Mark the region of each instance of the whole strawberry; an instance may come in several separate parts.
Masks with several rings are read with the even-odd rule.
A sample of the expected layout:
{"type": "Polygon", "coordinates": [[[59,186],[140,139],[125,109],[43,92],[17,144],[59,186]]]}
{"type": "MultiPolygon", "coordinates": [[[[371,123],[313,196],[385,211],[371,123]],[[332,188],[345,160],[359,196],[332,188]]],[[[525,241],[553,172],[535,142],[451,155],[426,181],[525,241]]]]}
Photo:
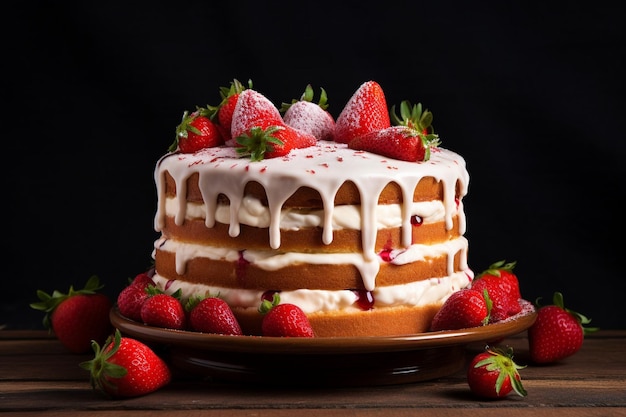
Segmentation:
{"type": "Polygon", "coordinates": [[[521,312],[520,298],[521,297],[518,278],[513,271],[517,262],[511,262],[507,263],[504,259],[490,265],[489,268],[477,275],[471,284],[471,288],[480,291],[487,290],[488,294],[492,301],[492,308],[490,322],[498,322],[521,312]]]}
{"type": "MultiPolygon", "coordinates": [[[[232,139],[231,127],[234,110],[240,93],[247,88],[238,80],[234,78],[229,87],[221,87],[220,90],[221,101],[218,106],[208,107],[213,113],[211,117],[212,121],[216,122],[218,128],[221,132],[225,142],[228,146],[233,146],[232,139]]],[[[252,89],[252,81],[248,79],[248,88],[252,89]]]]}
{"type": "Polygon", "coordinates": [[[480,353],[473,358],[469,365],[467,372],[467,379],[471,392],[479,397],[492,399],[506,397],[510,392],[514,391],[521,396],[526,396],[527,393],[523,386],[518,370],[524,368],[513,361],[512,348],[505,351],[498,349],[493,349],[487,348],[485,351],[480,353]]]}
{"type": "Polygon", "coordinates": [[[264,315],[262,322],[262,336],[283,337],[314,337],[314,332],[307,317],[300,307],[293,304],[280,304],[280,298],[277,292],[275,293],[272,301],[264,300],[259,308],[259,312],[264,315]]]}
{"type": "Polygon", "coordinates": [[[240,93],[235,107],[233,111],[231,126],[231,133],[234,139],[248,132],[254,127],[260,127],[264,129],[270,126],[285,126],[285,124],[279,110],[267,97],[255,90],[251,89],[246,89],[240,93]]]}
{"type": "Polygon", "coordinates": [[[384,129],[370,132],[357,137],[348,142],[349,149],[361,150],[400,160],[412,162],[420,162],[430,160],[430,147],[437,146],[438,142],[432,142],[424,135],[418,131],[404,126],[391,126],[384,129]]]}
{"type": "Polygon", "coordinates": [[[90,351],[92,339],[100,343],[104,342],[113,330],[109,317],[113,302],[104,294],[96,292],[103,288],[97,276],[92,276],[86,283],[83,289],[75,290],[71,285],[67,294],[55,290],[51,295],[41,290],[37,291],[39,302],[29,304],[32,308],[46,312],[43,321],[44,327],[52,331],[63,346],[73,353],[84,353],[90,351]]]}
{"type": "Polygon", "coordinates": [[[337,118],[335,125],[335,141],[341,143],[348,143],[353,139],[368,133],[388,128],[391,124],[390,119],[389,112],[384,92],[381,86],[375,81],[367,81],[358,88],[348,101],[337,118]]]}
{"type": "Polygon", "coordinates": [[[233,335],[242,335],[242,331],[240,326],[230,307],[224,300],[217,297],[210,296],[205,298],[190,298],[186,306],[188,313],[188,317],[189,327],[193,330],[206,333],[233,335]]]}
{"type": "Polygon", "coordinates": [[[136,321],[142,321],[141,316],[141,308],[145,300],[151,296],[148,289],[150,286],[154,287],[155,283],[147,273],[142,273],[137,275],[131,283],[120,292],[117,298],[117,305],[120,313],[126,317],[136,321]]]}
{"type": "Polygon", "coordinates": [[[283,114],[283,121],[289,126],[301,130],[310,134],[318,140],[325,140],[330,141],[334,140],[335,128],[335,121],[331,114],[326,110],[328,108],[326,91],[322,88],[318,103],[313,103],[314,92],[312,87],[309,83],[305,89],[305,91],[299,100],[293,100],[290,104],[284,102],[280,110],[283,114]]]}
{"type": "Polygon", "coordinates": [[[488,323],[491,306],[491,302],[486,292],[482,293],[471,289],[462,289],[451,294],[433,318],[431,325],[431,331],[452,330],[476,327],[484,325],[488,323]]]}
{"type": "Polygon", "coordinates": [[[114,398],[125,398],[141,396],[155,391],[168,384],[171,379],[171,373],[166,363],[153,351],[146,345],[135,339],[121,336],[118,329],[113,338],[109,338],[102,348],[95,341],[92,346],[95,354],[93,359],[80,364],[81,368],[90,371],[90,379],[93,389],[98,390],[114,398]]]}
{"type": "Polygon", "coordinates": [[[269,159],[287,155],[291,150],[313,146],[317,140],[314,136],[306,132],[284,125],[286,126],[271,126],[264,128],[257,126],[251,128],[248,132],[236,137],[237,145],[237,151],[240,156],[249,156],[252,161],[259,161],[263,159],[269,159]]]}
{"type": "Polygon", "coordinates": [[[179,298],[179,292],[172,295],[163,293],[153,287],[148,287],[148,291],[152,294],[142,303],[140,313],[141,319],[145,324],[153,326],[171,329],[183,329],[186,325],[186,315],[185,310],[179,298]]]}
{"type": "Polygon", "coordinates": [[[560,292],[555,292],[553,296],[553,305],[540,306],[537,311],[537,318],[528,331],[530,356],[532,361],[538,364],[557,362],[574,354],[581,348],[585,335],[598,329],[585,327],[591,320],[581,314],[568,309],[564,307],[563,297],[560,292]]]}
{"type": "Polygon", "coordinates": [[[195,111],[190,114],[187,110],[183,114],[181,122],[176,128],[176,134],[174,142],[170,145],[169,150],[171,152],[178,150],[183,153],[193,153],[202,149],[218,146],[224,143],[222,135],[217,127],[211,119],[212,112],[210,109],[198,107],[195,111]]]}

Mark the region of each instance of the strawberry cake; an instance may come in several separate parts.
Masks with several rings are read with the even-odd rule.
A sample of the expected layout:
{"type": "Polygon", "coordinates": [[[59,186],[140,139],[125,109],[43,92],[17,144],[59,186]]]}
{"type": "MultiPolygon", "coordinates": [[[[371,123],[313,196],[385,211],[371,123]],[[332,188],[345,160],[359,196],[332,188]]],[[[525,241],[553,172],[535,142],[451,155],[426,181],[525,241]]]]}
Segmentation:
{"type": "Polygon", "coordinates": [[[190,129],[187,137],[178,130],[177,143],[157,162],[154,175],[158,200],[154,228],[161,234],[154,244],[155,284],[166,293],[180,293],[183,300],[195,295],[216,295],[229,303],[245,335],[261,335],[260,304],[278,292],[281,302],[298,305],[307,316],[317,337],[350,337],[404,335],[427,331],[433,317],[450,294],[469,286],[474,276],[467,263],[468,246],[463,199],[468,190],[469,177],[463,157],[439,146],[438,136],[432,132],[430,113],[403,101],[400,118],[388,109],[380,85],[370,80],[359,87],[335,120],[321,103],[311,103],[316,111],[300,111],[292,128],[277,108],[251,87],[225,93],[221,104],[205,114],[198,110],[194,115],[214,121],[220,136],[197,148],[182,152],[182,142],[192,136],[199,143],[200,129],[190,129]],[[228,126],[219,123],[218,112],[229,107],[228,126]],[[420,148],[417,154],[408,146],[420,148]]]}

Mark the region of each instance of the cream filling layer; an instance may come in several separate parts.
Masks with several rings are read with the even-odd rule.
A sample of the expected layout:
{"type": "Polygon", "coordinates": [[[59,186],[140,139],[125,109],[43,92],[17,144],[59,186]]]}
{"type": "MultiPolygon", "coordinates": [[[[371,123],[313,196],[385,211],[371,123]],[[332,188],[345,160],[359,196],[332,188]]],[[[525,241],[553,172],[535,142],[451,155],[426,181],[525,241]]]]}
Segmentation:
{"type": "MultiPolygon", "coordinates": [[[[297,230],[310,227],[322,227],[324,223],[324,210],[306,210],[282,207],[280,214],[280,230],[297,230]]],[[[237,213],[237,221],[241,224],[262,228],[269,228],[271,221],[270,209],[255,197],[245,196],[242,200],[237,213]]],[[[406,206],[410,216],[418,216],[423,223],[433,223],[445,221],[446,210],[442,201],[415,202],[406,206]]],[[[332,217],[332,230],[345,229],[361,230],[361,207],[352,205],[334,206],[332,217]]],[[[377,205],[375,211],[376,229],[400,227],[403,225],[403,206],[399,204],[391,204],[387,205],[377,205]]],[[[186,220],[207,218],[207,208],[205,204],[187,202],[184,211],[186,220]]],[[[225,224],[231,224],[231,207],[227,204],[218,204],[215,209],[215,221],[225,224]]],[[[167,216],[179,219],[178,215],[181,209],[181,203],[177,197],[168,197],[165,202],[165,212],[167,216]]]]}
{"type": "MultiPolygon", "coordinates": [[[[269,271],[277,271],[287,266],[304,263],[313,264],[330,264],[334,265],[347,264],[352,264],[359,270],[363,280],[364,287],[372,292],[376,287],[375,279],[381,263],[385,262],[379,256],[372,260],[368,260],[360,253],[320,253],[282,252],[269,250],[265,251],[245,250],[241,252],[230,248],[216,247],[181,242],[161,237],[154,244],[155,249],[175,254],[176,272],[180,275],[184,275],[187,262],[195,258],[203,258],[233,262],[237,262],[242,255],[245,260],[256,267],[269,271]]],[[[441,243],[432,245],[414,244],[405,249],[392,251],[389,255],[391,264],[402,265],[437,257],[446,256],[448,261],[447,270],[450,275],[454,270],[454,255],[461,250],[461,269],[467,269],[467,255],[468,241],[464,236],[441,243]]]]}
{"type": "MultiPolygon", "coordinates": [[[[375,308],[399,306],[424,306],[442,303],[453,293],[468,286],[473,277],[473,272],[469,269],[444,277],[431,278],[426,280],[406,284],[375,288],[372,292],[375,308]]],[[[170,294],[180,290],[182,299],[186,300],[193,295],[207,295],[218,296],[223,299],[233,308],[258,308],[262,301],[263,291],[208,286],[203,284],[193,284],[178,280],[170,280],[157,274],[153,278],[158,288],[170,294]]],[[[291,303],[297,305],[306,313],[337,311],[344,311],[348,312],[361,310],[356,304],[359,296],[352,290],[343,290],[335,291],[301,289],[280,292],[281,303],[291,303]]]]}

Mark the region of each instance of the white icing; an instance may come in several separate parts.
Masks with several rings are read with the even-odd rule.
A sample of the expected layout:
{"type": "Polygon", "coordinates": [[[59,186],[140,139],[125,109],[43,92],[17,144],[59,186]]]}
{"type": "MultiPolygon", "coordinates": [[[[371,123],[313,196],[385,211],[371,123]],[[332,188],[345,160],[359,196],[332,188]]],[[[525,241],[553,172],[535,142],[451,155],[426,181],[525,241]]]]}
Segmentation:
{"type": "MultiPolygon", "coordinates": [[[[367,278],[375,276],[384,260],[377,256],[371,261],[364,259],[360,253],[305,253],[253,250],[240,250],[214,247],[205,245],[179,242],[171,239],[160,238],[155,243],[155,249],[175,254],[176,270],[177,274],[181,275],[185,274],[185,266],[191,259],[200,258],[236,262],[240,256],[252,265],[267,271],[277,271],[288,266],[299,263],[318,264],[330,264],[334,265],[351,264],[357,267],[363,278],[365,288],[371,291],[376,288],[375,281],[367,278]]],[[[446,256],[449,261],[448,271],[453,271],[453,261],[455,253],[462,251],[462,258],[466,258],[468,243],[466,238],[461,237],[442,243],[430,245],[415,244],[404,250],[394,250],[389,253],[391,264],[401,265],[436,257],[446,256]]],[[[467,265],[463,264],[461,269],[466,269],[467,265]]]]}
{"type": "MultiPolygon", "coordinates": [[[[297,230],[310,227],[321,227],[324,219],[324,210],[301,210],[293,208],[282,208],[280,216],[280,230],[297,230]]],[[[268,208],[263,205],[261,201],[253,197],[247,196],[242,199],[237,218],[240,224],[261,228],[267,228],[270,224],[270,214],[268,208]]],[[[349,205],[343,205],[334,207],[332,221],[332,230],[348,229],[360,230],[362,220],[359,206],[349,205]]],[[[441,201],[427,201],[408,204],[409,215],[421,217],[423,224],[433,223],[444,221],[445,209],[441,201]]],[[[402,212],[403,206],[399,204],[376,205],[376,229],[402,227],[402,212]]],[[[204,219],[207,210],[204,204],[187,202],[185,209],[185,220],[204,219]]],[[[215,210],[215,221],[219,223],[230,224],[230,207],[226,204],[218,204],[215,210]]],[[[176,217],[181,203],[174,197],[168,197],[165,206],[166,215],[170,217],[176,217]]]]}
{"type": "MultiPolygon", "coordinates": [[[[412,234],[411,216],[418,215],[426,222],[443,221],[448,230],[452,229],[454,216],[458,216],[460,234],[464,235],[466,226],[462,200],[468,189],[469,178],[464,159],[454,152],[441,148],[433,148],[427,162],[408,162],[388,158],[367,152],[348,149],[346,144],[320,140],[314,147],[293,150],[284,157],[253,162],[245,158],[239,158],[234,148],[227,146],[204,149],[192,154],[167,154],[158,162],[155,171],[158,202],[154,225],[156,231],[163,231],[166,216],[173,216],[178,225],[191,218],[203,218],[207,227],[213,227],[216,222],[229,224],[229,236],[238,236],[241,224],[268,228],[271,251],[243,251],[246,260],[265,270],[277,270],[287,265],[302,262],[317,264],[352,264],[359,269],[366,289],[374,292],[378,304],[393,305],[400,303],[415,305],[444,299],[453,291],[468,284],[467,277],[472,275],[467,265],[467,240],[462,237],[431,246],[411,244],[412,234]],[[376,279],[382,260],[375,252],[377,230],[384,227],[402,227],[402,249],[396,249],[389,254],[393,263],[404,264],[444,254],[448,256],[448,275],[404,286],[377,288],[376,279]],[[312,226],[321,227],[323,244],[332,244],[333,231],[344,228],[361,230],[362,252],[342,254],[281,253],[280,231],[312,226]],[[285,201],[302,186],[318,190],[323,203],[322,211],[306,212],[282,208],[285,201]],[[204,204],[188,203],[184,197],[165,198],[165,172],[173,176],[178,196],[185,196],[187,180],[192,174],[199,174],[199,187],[204,204]],[[443,202],[413,202],[413,191],[423,177],[432,177],[443,185],[443,202]],[[361,206],[334,206],[335,195],[344,182],[353,182],[360,192],[361,206]],[[400,187],[405,204],[378,207],[378,199],[381,192],[392,181],[400,187]],[[267,206],[243,194],[246,183],[256,181],[266,190],[267,206]],[[454,254],[460,251],[461,272],[454,273],[454,254]],[[219,194],[226,195],[229,205],[217,204],[219,194]]],[[[237,261],[240,252],[221,248],[214,248],[159,239],[154,247],[176,253],[176,269],[179,274],[184,273],[186,262],[196,257],[237,261]]],[[[309,309],[341,309],[354,303],[352,291],[324,291],[322,297],[313,296],[310,289],[281,293],[282,300],[297,299],[309,309]]],[[[258,304],[259,292],[250,293],[243,290],[211,289],[220,291],[234,305],[249,305],[251,298],[258,304]]]]}

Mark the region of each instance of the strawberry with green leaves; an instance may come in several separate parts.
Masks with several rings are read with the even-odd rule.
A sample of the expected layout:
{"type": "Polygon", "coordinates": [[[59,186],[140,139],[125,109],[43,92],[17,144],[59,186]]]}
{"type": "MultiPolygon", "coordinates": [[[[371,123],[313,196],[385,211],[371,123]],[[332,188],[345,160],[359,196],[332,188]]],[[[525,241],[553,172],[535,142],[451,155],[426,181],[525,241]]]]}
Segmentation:
{"type": "Polygon", "coordinates": [[[449,330],[453,330],[483,326],[488,323],[491,309],[491,301],[486,292],[482,292],[469,289],[462,289],[451,294],[433,318],[430,329],[434,331],[449,330]]]}
{"type": "Polygon", "coordinates": [[[563,301],[563,295],[559,292],[555,292],[553,296],[553,304],[540,306],[537,299],[537,318],[528,331],[530,357],[533,362],[539,364],[553,363],[564,359],[578,352],[582,346],[585,335],[597,330],[597,328],[585,327],[592,320],[579,313],[566,308],[563,301]]]}
{"type": "Polygon", "coordinates": [[[43,321],[44,327],[52,331],[63,346],[73,353],[84,353],[90,350],[92,340],[103,343],[113,330],[109,317],[112,306],[112,302],[107,295],[97,292],[103,288],[97,276],[92,276],[86,283],[83,289],[75,290],[71,285],[67,294],[56,290],[51,295],[38,289],[37,294],[40,301],[30,304],[32,308],[46,312],[43,321]]]}
{"type": "Polygon", "coordinates": [[[186,110],[183,114],[181,122],[176,128],[176,134],[175,139],[168,149],[171,152],[179,151],[183,153],[193,153],[205,148],[215,147],[224,143],[223,137],[216,124],[210,119],[214,112],[208,108],[197,107],[196,111],[190,113],[186,110]]]}
{"type": "MultiPolygon", "coordinates": [[[[221,102],[216,106],[209,106],[208,108],[212,113],[211,120],[217,124],[218,128],[221,132],[226,144],[232,145],[232,138],[231,127],[234,110],[241,92],[247,88],[238,80],[234,78],[229,87],[221,87],[220,92],[221,102]]],[[[252,89],[253,85],[251,80],[248,80],[248,88],[252,89]]]]}
{"type": "Polygon", "coordinates": [[[423,110],[421,103],[413,106],[407,101],[403,101],[400,106],[401,114],[400,118],[396,113],[394,105],[390,113],[393,126],[370,132],[356,137],[348,142],[349,148],[366,151],[403,161],[416,162],[429,161],[431,149],[439,145],[439,137],[432,132],[432,113],[427,110],[423,110]]]}
{"type": "Polygon", "coordinates": [[[492,348],[486,348],[486,350],[476,355],[470,362],[467,372],[467,379],[471,392],[475,395],[482,398],[491,399],[501,398],[506,396],[513,391],[522,397],[528,395],[523,386],[518,370],[524,368],[513,361],[512,349],[504,350],[492,348]]]}
{"type": "Polygon", "coordinates": [[[240,93],[234,112],[231,126],[232,134],[235,138],[237,151],[240,156],[247,156],[253,161],[259,161],[266,158],[274,158],[286,155],[293,149],[309,147],[317,144],[317,139],[310,134],[291,127],[285,124],[279,111],[269,99],[257,91],[251,89],[247,89],[240,93]]]}
{"type": "Polygon", "coordinates": [[[308,84],[299,100],[294,100],[290,103],[283,103],[280,110],[283,114],[283,120],[287,125],[305,132],[307,132],[316,137],[317,140],[325,140],[330,141],[334,140],[335,130],[335,121],[333,117],[327,110],[328,106],[326,92],[322,87],[319,101],[317,103],[313,102],[314,94],[312,86],[308,84]]]}
{"type": "Polygon", "coordinates": [[[263,315],[262,326],[262,332],[263,336],[278,337],[314,337],[314,331],[306,315],[301,308],[296,305],[288,303],[280,304],[280,297],[278,293],[274,293],[272,301],[264,300],[259,308],[259,312],[263,315]]]}
{"type": "Polygon", "coordinates": [[[231,308],[224,300],[214,296],[209,296],[205,297],[196,297],[190,298],[185,306],[188,316],[189,327],[193,330],[206,333],[232,335],[242,335],[242,330],[231,308]]]}
{"type": "Polygon", "coordinates": [[[317,139],[313,136],[307,133],[288,126],[270,126],[263,128],[259,126],[255,126],[246,133],[237,137],[237,153],[241,156],[248,156],[253,161],[259,161],[265,159],[275,158],[287,155],[292,149],[306,148],[312,146],[316,143],[317,139]]]}
{"type": "Polygon", "coordinates": [[[135,339],[122,336],[118,329],[113,337],[109,338],[102,348],[95,341],[92,346],[95,356],[92,360],[80,363],[80,367],[90,372],[90,379],[93,389],[101,392],[112,398],[130,398],[145,395],[155,391],[167,385],[171,379],[171,372],[167,365],[150,347],[135,339]]]}
{"type": "Polygon", "coordinates": [[[477,275],[472,282],[471,288],[480,291],[486,290],[493,303],[490,322],[498,322],[521,312],[522,308],[520,301],[521,296],[518,277],[513,271],[516,265],[515,261],[507,263],[504,259],[490,265],[489,268],[477,275]]]}
{"type": "Polygon", "coordinates": [[[431,147],[436,146],[436,143],[427,141],[426,136],[413,129],[403,126],[392,126],[381,130],[370,132],[350,140],[348,147],[352,149],[369,152],[395,159],[412,162],[420,162],[429,160],[431,147]]]}
{"type": "Polygon", "coordinates": [[[362,136],[369,133],[385,129],[391,126],[389,112],[384,92],[381,86],[376,81],[367,81],[358,88],[348,101],[337,118],[335,125],[335,141],[341,143],[348,143],[355,138],[362,136]]]}
{"type": "Polygon", "coordinates": [[[404,126],[418,131],[423,135],[432,135],[434,136],[427,140],[432,141],[437,137],[434,133],[434,130],[432,125],[433,115],[429,110],[423,108],[421,103],[413,105],[408,101],[401,101],[400,108],[400,116],[397,115],[395,105],[391,107],[390,118],[393,125],[404,126]]]}

